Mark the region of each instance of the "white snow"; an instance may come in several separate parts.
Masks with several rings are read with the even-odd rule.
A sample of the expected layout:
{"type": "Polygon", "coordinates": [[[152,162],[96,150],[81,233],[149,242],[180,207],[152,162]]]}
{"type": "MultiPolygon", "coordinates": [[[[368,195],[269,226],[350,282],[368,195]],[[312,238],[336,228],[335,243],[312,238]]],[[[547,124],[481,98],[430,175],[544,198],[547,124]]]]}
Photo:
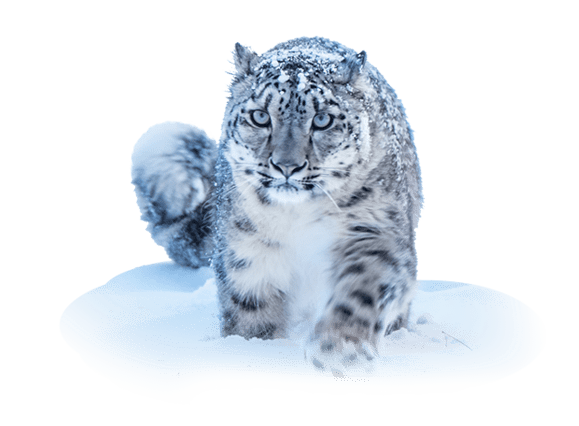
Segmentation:
{"type": "Polygon", "coordinates": [[[299,78],[297,89],[299,91],[301,91],[305,89],[308,82],[307,78],[306,77],[303,72],[300,72],[298,75],[298,80],[299,78]]]}
{"type": "MultiPolygon", "coordinates": [[[[326,375],[333,379],[393,380],[428,379],[436,380],[462,377],[470,380],[505,376],[525,366],[536,356],[538,349],[535,316],[525,305],[503,294],[480,287],[460,283],[421,281],[408,327],[395,332],[379,341],[378,354],[372,373],[351,366],[339,371],[318,371],[304,360],[303,347],[291,340],[262,341],[257,339],[248,341],[238,336],[220,337],[215,282],[209,269],[194,271],[166,263],[138,268],[118,276],[105,285],[86,294],[71,304],[62,315],[61,330],[66,340],[91,366],[110,375],[156,389],[160,378],[172,389],[177,381],[195,383],[201,377],[218,377],[223,374],[242,372],[251,377],[255,374],[282,375],[287,378],[326,375]]],[[[397,168],[401,168],[400,135],[406,131],[393,119],[391,125],[393,142],[388,147],[397,157],[397,168]]],[[[297,75],[299,91],[306,87],[308,71],[304,69],[297,75]]],[[[312,66],[320,66],[326,71],[333,65],[323,57],[316,57],[312,66]]],[[[271,59],[271,66],[277,67],[294,58],[288,53],[286,58],[271,59]]],[[[368,145],[367,132],[362,132],[357,143],[364,147],[368,145]]],[[[282,70],[278,80],[283,83],[291,77],[282,70]]],[[[368,128],[368,117],[362,116],[363,130],[368,128]]]]}
{"type": "Polygon", "coordinates": [[[286,74],[282,69],[281,72],[281,73],[278,79],[280,83],[284,83],[290,79],[290,76],[286,74]]]}
{"type": "MultiPolygon", "coordinates": [[[[327,66],[326,65],[332,66],[343,59],[343,56],[338,53],[332,52],[325,52],[317,48],[311,48],[301,47],[300,49],[284,50],[274,52],[275,56],[274,59],[279,62],[284,62],[293,60],[298,57],[302,57],[312,58],[319,65],[327,66]]],[[[262,55],[267,58],[268,54],[266,53],[262,55]]]]}
{"type": "MultiPolygon", "coordinates": [[[[162,379],[169,385],[214,374],[245,372],[276,374],[291,376],[332,375],[329,371],[319,372],[304,360],[303,350],[298,343],[286,339],[265,341],[254,339],[248,341],[238,336],[220,337],[215,283],[212,271],[207,268],[192,270],[167,262],[140,267],[117,276],[104,285],[85,294],[68,306],[61,318],[61,331],[66,340],[89,364],[111,376],[140,381],[154,389],[162,379]]],[[[501,377],[521,368],[537,355],[536,317],[528,307],[507,295],[478,286],[442,281],[421,281],[413,304],[408,328],[399,330],[382,339],[378,347],[380,355],[371,373],[345,368],[343,379],[368,380],[466,378],[470,380],[501,377]]]]}

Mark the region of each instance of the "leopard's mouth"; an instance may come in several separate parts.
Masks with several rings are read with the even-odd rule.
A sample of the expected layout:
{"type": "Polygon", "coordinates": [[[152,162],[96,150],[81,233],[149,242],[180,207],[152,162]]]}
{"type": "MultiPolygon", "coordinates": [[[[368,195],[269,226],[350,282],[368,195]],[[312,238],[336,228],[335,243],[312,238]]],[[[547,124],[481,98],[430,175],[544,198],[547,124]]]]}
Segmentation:
{"type": "Polygon", "coordinates": [[[277,192],[288,193],[296,193],[305,189],[300,185],[292,180],[288,180],[284,181],[281,179],[274,179],[270,180],[262,181],[263,187],[277,192]]]}
{"type": "Polygon", "coordinates": [[[287,192],[310,191],[315,188],[315,184],[309,180],[304,179],[298,181],[291,179],[286,180],[278,179],[274,179],[268,180],[262,179],[261,183],[264,188],[271,189],[281,192],[287,192]]]}
{"type": "Polygon", "coordinates": [[[260,180],[261,185],[265,188],[272,189],[283,192],[296,192],[301,190],[310,191],[314,189],[316,185],[314,180],[320,176],[318,175],[311,175],[298,180],[291,177],[285,179],[275,178],[267,174],[260,172],[257,173],[263,177],[260,180]]]}
{"type": "Polygon", "coordinates": [[[285,182],[280,184],[274,187],[279,191],[299,191],[300,189],[299,187],[292,182],[288,181],[285,182]]]}

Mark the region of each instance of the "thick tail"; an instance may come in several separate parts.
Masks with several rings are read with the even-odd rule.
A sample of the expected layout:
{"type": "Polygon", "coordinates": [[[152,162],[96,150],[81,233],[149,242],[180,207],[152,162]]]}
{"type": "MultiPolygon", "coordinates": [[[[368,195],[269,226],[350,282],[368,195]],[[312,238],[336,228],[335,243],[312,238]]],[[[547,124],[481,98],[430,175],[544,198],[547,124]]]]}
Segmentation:
{"type": "Polygon", "coordinates": [[[211,206],[208,202],[214,186],[214,170],[217,153],[216,144],[201,130],[191,126],[179,123],[164,123],[153,126],[141,137],[135,146],[132,158],[132,179],[137,197],[137,201],[142,214],[141,219],[149,223],[147,229],[151,234],[156,243],[164,247],[169,257],[179,264],[195,268],[209,265],[212,248],[212,240],[210,218],[211,206]]]}

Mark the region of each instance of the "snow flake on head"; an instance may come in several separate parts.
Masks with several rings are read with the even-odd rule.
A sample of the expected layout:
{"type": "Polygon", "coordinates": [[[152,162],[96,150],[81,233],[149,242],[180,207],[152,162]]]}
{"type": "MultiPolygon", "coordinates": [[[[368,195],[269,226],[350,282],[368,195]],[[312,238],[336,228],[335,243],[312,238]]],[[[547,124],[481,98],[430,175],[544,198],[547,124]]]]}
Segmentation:
{"type": "Polygon", "coordinates": [[[302,72],[298,74],[298,80],[299,78],[297,90],[300,91],[304,90],[308,81],[306,77],[303,72],[302,72]]]}
{"type": "Polygon", "coordinates": [[[283,84],[284,83],[290,79],[290,76],[286,74],[282,69],[281,72],[281,73],[279,77],[278,76],[278,81],[283,84]]]}
{"type": "Polygon", "coordinates": [[[308,82],[307,76],[317,74],[320,76],[328,76],[336,72],[339,63],[345,59],[348,55],[355,54],[355,52],[338,43],[326,39],[315,37],[317,38],[300,38],[279,44],[261,56],[261,60],[255,68],[257,74],[267,69],[275,69],[280,71],[279,81],[283,83],[290,78],[294,79],[300,88],[297,90],[303,90],[306,86],[308,82]]]}

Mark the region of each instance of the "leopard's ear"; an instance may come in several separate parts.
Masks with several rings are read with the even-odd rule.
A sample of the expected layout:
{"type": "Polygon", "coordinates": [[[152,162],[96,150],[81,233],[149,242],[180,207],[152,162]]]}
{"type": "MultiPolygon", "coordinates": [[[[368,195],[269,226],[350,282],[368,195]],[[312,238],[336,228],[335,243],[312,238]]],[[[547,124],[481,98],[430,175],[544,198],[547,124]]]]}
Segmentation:
{"type": "Polygon", "coordinates": [[[360,74],[366,62],[367,56],[366,51],[361,51],[360,53],[351,55],[342,60],[339,65],[336,71],[332,77],[334,83],[342,84],[346,84],[354,81],[360,74]]]}
{"type": "Polygon", "coordinates": [[[236,69],[239,75],[250,75],[254,73],[253,71],[259,60],[259,56],[248,48],[236,42],[234,56],[234,61],[236,69]]]}

